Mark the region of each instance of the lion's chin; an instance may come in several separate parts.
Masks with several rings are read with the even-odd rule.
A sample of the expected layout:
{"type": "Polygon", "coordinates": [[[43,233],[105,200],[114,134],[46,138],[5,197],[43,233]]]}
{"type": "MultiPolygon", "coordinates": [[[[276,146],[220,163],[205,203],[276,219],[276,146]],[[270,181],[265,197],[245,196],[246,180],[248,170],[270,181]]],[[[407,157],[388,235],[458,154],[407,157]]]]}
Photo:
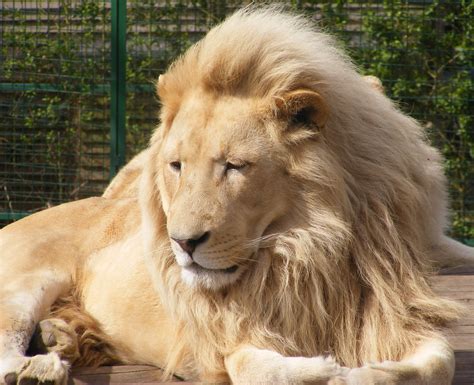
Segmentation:
{"type": "Polygon", "coordinates": [[[225,269],[207,269],[195,263],[190,265],[181,267],[181,276],[183,281],[189,286],[195,288],[202,287],[211,290],[217,290],[233,284],[241,275],[243,268],[235,265],[225,269]]]}

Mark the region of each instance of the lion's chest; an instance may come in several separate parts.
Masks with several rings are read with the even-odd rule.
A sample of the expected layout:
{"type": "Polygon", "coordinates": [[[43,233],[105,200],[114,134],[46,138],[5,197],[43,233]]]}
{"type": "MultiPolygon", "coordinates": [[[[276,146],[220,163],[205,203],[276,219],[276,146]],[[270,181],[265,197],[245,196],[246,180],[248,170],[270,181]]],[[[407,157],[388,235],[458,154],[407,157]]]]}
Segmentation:
{"type": "Polygon", "coordinates": [[[119,352],[124,361],[140,364],[150,364],[163,367],[168,353],[174,344],[175,326],[166,312],[161,305],[158,295],[153,288],[150,276],[145,266],[141,252],[141,241],[137,239],[128,239],[123,242],[112,245],[92,256],[84,271],[83,303],[86,310],[99,321],[104,332],[110,336],[117,345],[119,352]]]}

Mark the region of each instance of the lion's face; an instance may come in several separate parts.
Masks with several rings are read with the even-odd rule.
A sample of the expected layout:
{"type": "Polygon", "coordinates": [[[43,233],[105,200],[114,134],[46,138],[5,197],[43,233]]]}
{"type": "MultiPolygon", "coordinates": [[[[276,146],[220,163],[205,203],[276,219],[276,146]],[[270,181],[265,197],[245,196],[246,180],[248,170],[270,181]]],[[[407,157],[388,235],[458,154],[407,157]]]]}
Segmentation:
{"type": "Polygon", "coordinates": [[[160,190],[167,219],[167,228],[176,261],[182,268],[182,277],[189,285],[202,285],[209,288],[217,288],[234,282],[246,268],[259,246],[259,239],[269,227],[285,211],[286,199],[283,171],[279,166],[275,144],[261,119],[257,119],[259,103],[229,97],[213,100],[202,94],[191,96],[183,103],[163,141],[159,157],[160,167],[160,190]]]}
{"type": "MultiPolygon", "coordinates": [[[[292,185],[290,185],[285,164],[288,149],[282,138],[288,125],[288,119],[268,118],[274,114],[267,101],[227,96],[212,97],[202,92],[196,92],[185,98],[171,124],[165,131],[159,155],[159,187],[167,222],[168,233],[177,264],[181,267],[183,280],[190,285],[215,289],[234,283],[257,257],[257,251],[264,235],[281,230],[280,218],[288,218],[287,210],[290,206],[292,185]]],[[[306,114],[310,114],[309,119],[316,113],[308,109],[305,98],[306,114]]],[[[299,104],[292,100],[284,102],[284,106],[299,104]]]]}

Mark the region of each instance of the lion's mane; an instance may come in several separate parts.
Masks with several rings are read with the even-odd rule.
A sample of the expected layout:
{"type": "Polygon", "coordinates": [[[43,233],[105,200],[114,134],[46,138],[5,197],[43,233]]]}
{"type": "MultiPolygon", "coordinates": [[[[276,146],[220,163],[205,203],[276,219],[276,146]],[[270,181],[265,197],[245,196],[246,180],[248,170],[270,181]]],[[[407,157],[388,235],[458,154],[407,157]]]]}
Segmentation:
{"type": "Polygon", "coordinates": [[[239,345],[247,343],[289,355],[315,356],[321,354],[332,354],[340,364],[354,367],[364,362],[385,359],[397,360],[423,338],[429,337],[439,327],[457,317],[458,309],[454,304],[435,295],[428,283],[428,233],[446,218],[433,216],[444,211],[444,180],[439,154],[426,143],[423,131],[417,122],[403,114],[389,99],[366,83],[333,38],[317,30],[303,18],[289,15],[272,7],[243,9],[218,26],[171,66],[159,88],[162,104],[162,124],[152,139],[152,151],[140,187],[143,227],[146,234],[147,260],[158,291],[179,326],[175,349],[169,357],[168,368],[170,372],[187,360],[196,360],[197,365],[208,370],[225,372],[223,357],[239,345]],[[270,253],[269,264],[255,263],[237,283],[222,291],[192,290],[181,282],[179,270],[168,247],[169,242],[166,230],[160,223],[166,223],[156,185],[156,158],[162,133],[172,121],[186,91],[200,86],[216,95],[227,94],[243,97],[278,97],[286,92],[303,87],[317,91],[325,100],[331,113],[319,139],[326,143],[326,151],[317,154],[299,146],[296,152],[289,147],[287,163],[289,183],[299,195],[292,208],[301,225],[277,236],[271,247],[263,248],[258,253],[270,253]]]}

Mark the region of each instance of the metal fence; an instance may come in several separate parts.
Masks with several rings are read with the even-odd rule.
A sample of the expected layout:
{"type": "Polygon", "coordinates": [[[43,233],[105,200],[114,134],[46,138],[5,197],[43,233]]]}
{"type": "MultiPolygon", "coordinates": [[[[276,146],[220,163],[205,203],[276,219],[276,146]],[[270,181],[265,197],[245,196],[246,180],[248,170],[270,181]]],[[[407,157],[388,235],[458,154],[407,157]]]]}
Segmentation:
{"type": "MultiPolygon", "coordinates": [[[[65,0],[3,1],[0,7],[0,225],[52,205],[101,193],[111,177],[127,159],[145,146],[151,131],[157,124],[157,101],[154,95],[152,83],[174,58],[205,34],[208,29],[245,2],[235,1],[65,0]]],[[[323,28],[339,36],[362,71],[380,77],[388,94],[399,102],[402,109],[423,122],[432,141],[446,156],[445,169],[449,179],[453,213],[453,235],[466,241],[474,238],[474,188],[473,75],[474,7],[471,1],[358,1],[290,1],[287,6],[302,10],[323,28]]]]}

